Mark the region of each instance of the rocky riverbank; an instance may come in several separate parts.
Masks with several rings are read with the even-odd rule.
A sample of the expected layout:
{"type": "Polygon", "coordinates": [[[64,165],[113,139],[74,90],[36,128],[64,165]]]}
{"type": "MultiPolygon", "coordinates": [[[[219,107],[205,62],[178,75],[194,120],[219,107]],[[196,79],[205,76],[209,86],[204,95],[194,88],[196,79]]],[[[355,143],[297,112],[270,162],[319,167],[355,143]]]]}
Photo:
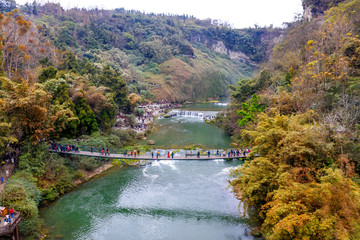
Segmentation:
{"type": "Polygon", "coordinates": [[[78,179],[74,181],[74,186],[76,187],[83,183],[88,181],[97,175],[98,175],[115,166],[115,165],[110,162],[102,165],[90,172],[84,170],[80,171],[84,174],[84,177],[82,179],[78,179]]]}
{"type": "Polygon", "coordinates": [[[142,104],[137,107],[137,114],[131,115],[123,113],[119,113],[116,118],[116,122],[113,129],[119,129],[126,130],[131,129],[138,133],[144,133],[148,130],[149,126],[154,120],[160,116],[166,114],[170,109],[178,108],[182,105],[178,104],[174,104],[166,101],[163,101],[158,103],[142,104]]]}

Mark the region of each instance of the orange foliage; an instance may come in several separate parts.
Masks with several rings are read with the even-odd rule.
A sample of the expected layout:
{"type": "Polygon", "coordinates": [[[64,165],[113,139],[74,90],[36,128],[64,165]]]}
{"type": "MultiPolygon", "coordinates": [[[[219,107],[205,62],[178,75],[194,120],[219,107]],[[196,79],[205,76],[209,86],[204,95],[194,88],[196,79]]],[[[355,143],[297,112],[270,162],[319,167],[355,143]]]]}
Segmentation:
{"type": "Polygon", "coordinates": [[[336,161],[339,167],[343,172],[346,177],[353,177],[355,174],[355,165],[354,163],[350,161],[349,157],[346,155],[342,154],[338,156],[337,161],[336,161]]]}
{"type": "Polygon", "coordinates": [[[26,61],[30,61],[31,57],[30,55],[25,55],[24,58],[26,61]]]}
{"type": "Polygon", "coordinates": [[[23,16],[19,15],[17,11],[6,13],[4,19],[4,15],[0,15],[0,29],[3,33],[0,40],[0,44],[2,47],[2,52],[0,64],[1,69],[8,77],[20,79],[22,77],[28,79],[29,75],[25,73],[28,69],[36,67],[40,64],[38,60],[48,57],[53,63],[57,64],[56,58],[57,56],[51,50],[55,48],[47,41],[46,44],[41,34],[35,26],[31,22],[26,20],[23,16]]]}
{"type": "Polygon", "coordinates": [[[19,44],[19,49],[22,51],[26,51],[27,50],[26,46],[25,46],[21,44],[20,46],[19,44]]]}
{"type": "Polygon", "coordinates": [[[5,101],[0,105],[0,109],[4,112],[6,116],[11,116],[15,129],[17,129],[19,135],[23,133],[35,143],[47,136],[52,130],[49,120],[49,113],[48,108],[50,107],[48,102],[52,95],[43,90],[42,85],[36,84],[32,84],[23,80],[23,78],[21,83],[17,83],[6,78],[1,78],[3,90],[2,96],[5,101]]]}
{"type": "Polygon", "coordinates": [[[129,96],[129,101],[131,110],[133,111],[137,105],[141,100],[141,96],[137,95],[139,94],[131,93],[129,96]]]}

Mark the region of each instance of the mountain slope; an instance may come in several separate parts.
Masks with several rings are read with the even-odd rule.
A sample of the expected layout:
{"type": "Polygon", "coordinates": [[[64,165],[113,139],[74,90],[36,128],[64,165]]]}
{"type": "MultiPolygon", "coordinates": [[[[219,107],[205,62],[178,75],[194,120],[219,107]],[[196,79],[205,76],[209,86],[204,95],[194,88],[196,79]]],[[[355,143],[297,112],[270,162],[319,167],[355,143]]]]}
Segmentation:
{"type": "Polygon", "coordinates": [[[22,7],[23,11],[29,13],[36,23],[59,49],[71,49],[80,57],[84,57],[93,63],[101,70],[104,66],[109,65],[121,72],[123,77],[127,81],[130,91],[141,95],[141,90],[152,93],[156,100],[166,98],[176,101],[196,100],[227,95],[226,85],[237,83],[239,78],[248,78],[259,63],[263,62],[271,52],[272,46],[282,38],[283,31],[279,29],[256,28],[252,29],[232,29],[228,26],[214,24],[211,20],[201,20],[187,16],[176,16],[145,14],[135,11],[127,11],[123,9],[109,10],[93,10],[73,9],[65,11],[57,4],[38,5],[34,4],[22,7]],[[163,67],[169,61],[168,66],[178,68],[174,62],[179,63],[189,75],[186,79],[181,79],[181,74],[173,74],[176,70],[170,70],[163,67]],[[194,88],[189,87],[192,80],[194,85],[201,84],[194,88]],[[177,87],[182,81],[186,82],[185,86],[177,87]]]}

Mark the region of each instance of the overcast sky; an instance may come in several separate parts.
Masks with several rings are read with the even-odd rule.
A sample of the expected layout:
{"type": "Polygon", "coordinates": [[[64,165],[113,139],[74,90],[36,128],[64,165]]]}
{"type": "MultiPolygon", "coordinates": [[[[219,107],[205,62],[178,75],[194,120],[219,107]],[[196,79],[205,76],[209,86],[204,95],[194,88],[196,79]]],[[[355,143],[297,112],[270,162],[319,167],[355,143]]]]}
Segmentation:
{"type": "MultiPolygon", "coordinates": [[[[51,2],[59,2],[65,8],[77,7],[82,8],[91,8],[95,7],[107,9],[122,8],[129,10],[133,9],[143,11],[147,13],[151,12],[158,13],[186,14],[194,16],[201,19],[209,18],[222,20],[223,22],[227,22],[236,28],[251,27],[255,24],[262,26],[268,26],[272,24],[275,26],[281,26],[283,22],[289,22],[293,20],[296,13],[302,13],[301,0],[54,0],[51,2]]],[[[17,3],[21,4],[34,1],[24,0],[16,0],[17,3]]],[[[37,2],[47,2],[47,0],[37,0],[37,2]]]]}

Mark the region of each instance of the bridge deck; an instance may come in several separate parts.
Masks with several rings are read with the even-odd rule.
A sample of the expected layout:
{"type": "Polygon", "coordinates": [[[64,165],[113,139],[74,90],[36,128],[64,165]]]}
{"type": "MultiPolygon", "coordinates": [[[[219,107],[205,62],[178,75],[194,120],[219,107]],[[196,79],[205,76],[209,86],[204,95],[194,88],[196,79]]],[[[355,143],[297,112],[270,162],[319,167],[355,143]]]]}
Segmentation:
{"type": "Polygon", "coordinates": [[[199,157],[192,155],[194,156],[178,156],[174,155],[173,159],[172,157],[168,158],[166,154],[166,156],[160,156],[157,158],[155,153],[153,159],[151,155],[140,155],[135,157],[135,156],[120,154],[113,154],[113,153],[105,155],[98,152],[80,151],[76,152],[72,151],[68,152],[64,152],[60,151],[50,150],[52,152],[67,154],[83,156],[92,157],[97,157],[115,159],[124,159],[145,160],[208,160],[229,159],[241,159],[249,157],[246,155],[240,154],[239,156],[235,155],[228,157],[229,156],[210,155],[210,157],[202,155],[199,157]]]}

